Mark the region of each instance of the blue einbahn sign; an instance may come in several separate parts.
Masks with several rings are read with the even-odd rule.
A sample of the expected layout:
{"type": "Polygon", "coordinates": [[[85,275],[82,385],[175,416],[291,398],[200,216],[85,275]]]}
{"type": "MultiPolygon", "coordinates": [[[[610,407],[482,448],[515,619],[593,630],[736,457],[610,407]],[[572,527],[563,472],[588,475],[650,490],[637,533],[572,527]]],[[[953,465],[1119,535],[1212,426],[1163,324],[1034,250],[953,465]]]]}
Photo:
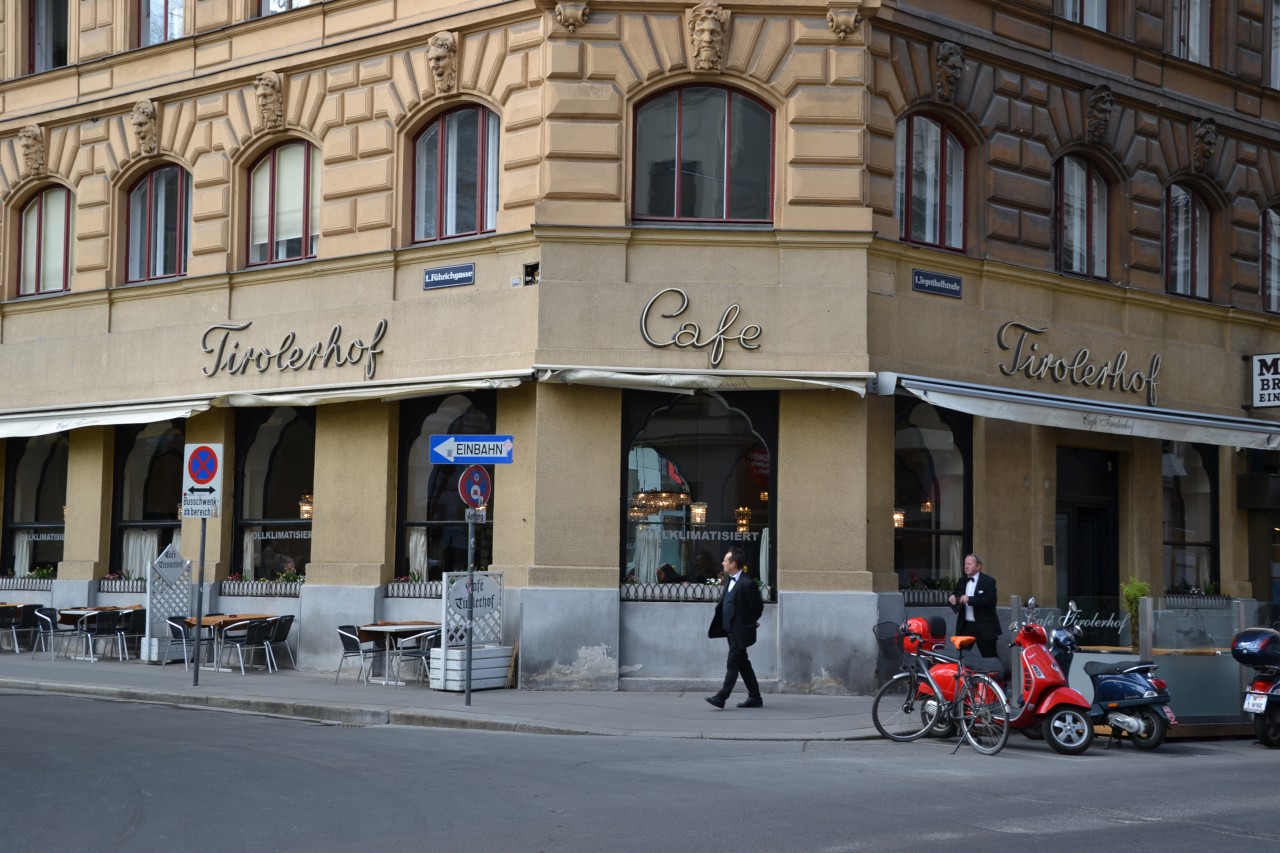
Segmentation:
{"type": "Polygon", "coordinates": [[[510,464],[513,459],[513,437],[509,435],[431,435],[429,441],[431,464],[510,464]]]}

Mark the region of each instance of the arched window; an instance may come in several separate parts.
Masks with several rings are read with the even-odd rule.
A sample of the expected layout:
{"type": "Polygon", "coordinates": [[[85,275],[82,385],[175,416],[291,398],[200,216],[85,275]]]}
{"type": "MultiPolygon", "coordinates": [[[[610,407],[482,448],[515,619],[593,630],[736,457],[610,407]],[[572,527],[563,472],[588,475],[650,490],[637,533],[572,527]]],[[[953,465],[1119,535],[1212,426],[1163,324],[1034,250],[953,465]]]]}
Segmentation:
{"type": "Polygon", "coordinates": [[[1166,191],[1165,231],[1166,237],[1166,286],[1169,293],[1208,300],[1210,296],[1209,270],[1211,261],[1210,212],[1206,204],[1193,189],[1175,184],[1166,191]]]}
{"type": "Polygon", "coordinates": [[[634,218],[640,220],[686,220],[706,222],[770,222],[772,218],[772,194],[774,131],[772,110],[744,93],[718,87],[690,86],[665,91],[641,103],[636,109],[634,193],[634,218]]]}
{"type": "Polygon", "coordinates": [[[1060,271],[1104,279],[1108,277],[1108,228],[1107,185],[1101,173],[1089,162],[1080,158],[1068,156],[1060,161],[1056,175],[1058,240],[1057,245],[1060,271]]]}
{"type": "Polygon", "coordinates": [[[320,166],[314,147],[304,142],[288,142],[273,148],[256,163],[250,174],[249,265],[266,264],[315,257],[317,251],[320,196],[320,166]]]}
{"type": "MultiPolygon", "coordinates": [[[[236,528],[240,549],[233,564],[245,580],[270,579],[287,572],[304,572],[311,556],[312,513],[314,509],[315,408],[278,408],[238,409],[236,426],[237,474],[236,502],[237,520],[236,528]]],[[[332,507],[331,512],[340,513],[341,507],[332,507]]]]}
{"type": "Polygon", "coordinates": [[[669,563],[675,576],[691,583],[702,583],[719,576],[721,559],[730,544],[743,548],[750,573],[769,587],[776,586],[775,543],[771,536],[773,513],[773,449],[777,441],[777,393],[698,392],[687,396],[630,391],[624,393],[623,438],[625,486],[622,502],[624,534],[620,568],[622,582],[657,583],[659,567],[669,563]]]}
{"type": "Polygon", "coordinates": [[[185,421],[175,420],[116,427],[115,526],[112,567],[127,578],[145,579],[147,568],[168,544],[181,548],[179,506],[183,480],[185,421]]]}
{"type": "Polygon", "coordinates": [[[897,213],[902,240],[959,251],[964,250],[965,149],[958,136],[942,123],[926,116],[912,115],[899,121],[897,127],[896,150],[897,213]]]}
{"type": "Polygon", "coordinates": [[[19,296],[68,291],[71,262],[73,210],[72,195],[66,188],[55,186],[42,191],[24,207],[21,215],[20,272],[19,296]]]}
{"type": "Polygon", "coordinates": [[[896,397],[894,508],[893,513],[895,566],[901,588],[947,588],[959,577],[964,556],[970,548],[969,514],[968,506],[970,493],[969,468],[971,425],[970,416],[939,408],[912,397],[896,397]]]}
{"type": "Polygon", "coordinates": [[[1263,302],[1266,311],[1280,314],[1280,208],[1273,207],[1265,211],[1262,222],[1262,236],[1263,260],[1261,265],[1263,302]]]}
{"type": "MultiPolygon", "coordinates": [[[[432,435],[491,435],[496,418],[496,394],[490,391],[415,399],[401,403],[400,499],[403,523],[401,529],[395,575],[399,577],[425,581],[441,579],[444,572],[465,571],[467,567],[467,535],[466,508],[458,493],[458,480],[467,465],[432,464],[430,457],[430,439],[432,435]]],[[[487,521],[476,525],[475,562],[478,567],[491,565],[492,559],[492,531],[495,495],[488,507],[487,521]]]]}
{"type": "Polygon", "coordinates": [[[499,120],[496,114],[480,106],[466,106],[441,115],[425,127],[415,141],[414,180],[414,241],[420,242],[492,231],[496,226],[498,190],[498,168],[499,120]]]}
{"type": "Polygon", "coordinates": [[[1162,444],[1163,476],[1164,579],[1168,593],[1218,592],[1219,572],[1217,561],[1217,509],[1218,478],[1217,447],[1164,440],[1162,444]]]}
{"type": "Polygon", "coordinates": [[[185,275],[189,241],[191,177],[187,171],[173,164],[152,170],[136,183],[129,195],[127,278],[130,282],[185,275]]]}
{"type": "Polygon", "coordinates": [[[5,562],[0,567],[0,575],[25,576],[35,569],[54,572],[63,557],[69,440],[66,432],[11,440],[8,445],[5,508],[5,562]]]}

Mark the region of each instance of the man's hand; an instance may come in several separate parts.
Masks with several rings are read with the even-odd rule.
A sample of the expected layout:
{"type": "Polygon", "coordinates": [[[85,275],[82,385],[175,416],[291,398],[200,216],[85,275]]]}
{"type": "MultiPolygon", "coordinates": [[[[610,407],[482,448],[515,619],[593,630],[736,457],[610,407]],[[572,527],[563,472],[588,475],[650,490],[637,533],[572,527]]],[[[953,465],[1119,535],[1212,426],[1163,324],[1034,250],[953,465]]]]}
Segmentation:
{"type": "Polygon", "coordinates": [[[958,603],[955,594],[951,594],[948,600],[950,605],[954,606],[958,603]]]}

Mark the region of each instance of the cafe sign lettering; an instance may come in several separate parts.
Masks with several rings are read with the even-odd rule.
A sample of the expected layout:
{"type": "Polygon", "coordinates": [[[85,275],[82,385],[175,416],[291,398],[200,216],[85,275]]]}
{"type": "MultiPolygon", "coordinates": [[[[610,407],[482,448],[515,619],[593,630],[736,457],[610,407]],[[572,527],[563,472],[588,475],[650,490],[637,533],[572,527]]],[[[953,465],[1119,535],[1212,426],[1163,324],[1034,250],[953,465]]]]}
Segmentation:
{"type": "Polygon", "coordinates": [[[726,308],[712,330],[705,331],[697,322],[685,321],[672,330],[670,324],[662,324],[653,317],[658,302],[662,300],[669,304],[679,303],[672,312],[658,314],[658,319],[669,320],[681,316],[689,306],[688,294],[677,288],[666,288],[650,298],[643,310],[640,323],[642,336],[649,345],[656,348],[668,347],[701,349],[710,347],[711,367],[718,367],[724,356],[726,342],[735,342],[744,350],[756,350],[761,346],[753,342],[762,335],[762,326],[755,324],[747,324],[734,331],[741,311],[740,304],[734,303],[726,308]]]}
{"type": "Polygon", "coordinates": [[[251,369],[258,373],[312,370],[318,362],[322,367],[364,364],[366,379],[373,379],[376,369],[376,358],[384,352],[378,346],[387,331],[387,320],[383,319],[376,324],[368,341],[358,338],[344,341],[342,325],[335,324],[326,338],[311,344],[300,344],[296,332],[288,331],[277,345],[253,345],[241,339],[241,334],[249,330],[253,322],[216,324],[206,329],[201,340],[201,351],[213,357],[213,364],[202,369],[202,373],[211,378],[222,372],[234,376],[243,375],[251,369]]]}
{"type": "Polygon", "coordinates": [[[1038,328],[1014,321],[1009,321],[1000,326],[996,336],[999,348],[1010,353],[1010,358],[998,368],[1004,376],[1023,375],[1029,379],[1138,394],[1145,392],[1148,406],[1157,405],[1158,374],[1161,366],[1161,355],[1153,354],[1148,369],[1129,369],[1129,352],[1122,350],[1109,360],[1100,361],[1086,348],[1077,349],[1073,355],[1065,356],[1041,351],[1041,345],[1035,338],[1048,332],[1048,328],[1038,328]]]}

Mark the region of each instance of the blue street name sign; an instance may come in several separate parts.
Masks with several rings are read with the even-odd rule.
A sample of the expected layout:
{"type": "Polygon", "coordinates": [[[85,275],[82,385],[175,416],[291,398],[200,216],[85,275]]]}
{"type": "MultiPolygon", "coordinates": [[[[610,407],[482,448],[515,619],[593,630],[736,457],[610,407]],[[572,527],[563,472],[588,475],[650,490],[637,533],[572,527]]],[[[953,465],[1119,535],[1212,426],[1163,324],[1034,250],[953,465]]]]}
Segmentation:
{"type": "Polygon", "coordinates": [[[917,269],[912,270],[912,288],[916,291],[929,293],[957,298],[962,298],[963,279],[959,276],[917,269]]]}
{"type": "Polygon", "coordinates": [[[425,290],[465,285],[471,285],[475,283],[475,263],[466,263],[440,267],[424,269],[423,289],[425,290]]]}
{"type": "Polygon", "coordinates": [[[429,441],[431,464],[510,464],[513,459],[513,437],[509,435],[431,435],[429,441]]]}

